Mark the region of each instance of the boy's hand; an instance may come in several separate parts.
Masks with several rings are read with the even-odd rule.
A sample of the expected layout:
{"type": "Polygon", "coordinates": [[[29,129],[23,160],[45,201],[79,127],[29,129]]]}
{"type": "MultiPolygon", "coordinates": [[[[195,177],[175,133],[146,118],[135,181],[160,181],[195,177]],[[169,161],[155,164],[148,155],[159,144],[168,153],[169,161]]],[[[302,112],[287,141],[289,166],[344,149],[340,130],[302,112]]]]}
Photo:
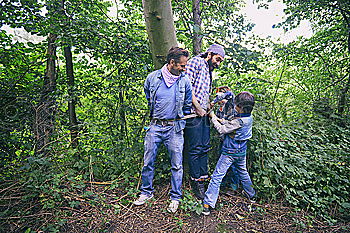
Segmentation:
{"type": "Polygon", "coordinates": [[[212,110],[208,115],[210,116],[208,117],[215,118],[216,116],[212,110]]]}
{"type": "Polygon", "coordinates": [[[224,120],[225,119],[218,118],[217,117],[217,122],[218,120],[221,124],[224,120]]]}

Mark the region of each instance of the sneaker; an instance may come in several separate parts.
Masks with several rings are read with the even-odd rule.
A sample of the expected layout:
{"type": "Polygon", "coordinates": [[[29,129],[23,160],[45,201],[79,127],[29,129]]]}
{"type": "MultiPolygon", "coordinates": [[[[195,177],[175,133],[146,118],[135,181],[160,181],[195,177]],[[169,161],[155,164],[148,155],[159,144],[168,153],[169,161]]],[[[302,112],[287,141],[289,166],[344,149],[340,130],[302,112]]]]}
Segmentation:
{"type": "Polygon", "coordinates": [[[175,200],[171,200],[171,202],[167,209],[169,211],[167,212],[175,213],[177,210],[179,205],[179,201],[175,200]]]}
{"type": "Polygon", "coordinates": [[[144,195],[146,194],[141,194],[137,200],[133,202],[133,204],[138,206],[141,205],[145,204],[145,202],[151,199],[152,197],[153,199],[153,194],[150,196],[144,195]]]}
{"type": "Polygon", "coordinates": [[[206,216],[210,215],[210,206],[206,204],[203,204],[203,209],[202,214],[206,216]]]}
{"type": "Polygon", "coordinates": [[[249,195],[246,191],[243,190],[242,192],[243,196],[247,198],[251,203],[256,203],[256,199],[255,196],[251,197],[249,195]]]}

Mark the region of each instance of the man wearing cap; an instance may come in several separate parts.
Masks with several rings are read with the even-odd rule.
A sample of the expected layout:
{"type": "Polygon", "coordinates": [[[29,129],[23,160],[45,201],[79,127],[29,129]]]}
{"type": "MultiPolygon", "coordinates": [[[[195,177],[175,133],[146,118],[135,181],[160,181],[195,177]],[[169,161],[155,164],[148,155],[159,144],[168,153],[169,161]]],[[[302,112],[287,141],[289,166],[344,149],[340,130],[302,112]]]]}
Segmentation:
{"type": "Polygon", "coordinates": [[[204,187],[204,181],[208,179],[208,152],[210,148],[210,125],[207,113],[210,103],[209,98],[212,85],[212,71],[219,66],[224,59],[225,53],[223,46],[216,44],[212,44],[206,51],[206,52],[194,57],[190,60],[188,62],[186,66],[186,73],[185,73],[190,80],[192,85],[192,109],[198,116],[194,118],[190,118],[186,120],[185,137],[185,145],[188,157],[191,180],[193,180],[192,187],[197,198],[204,199],[205,188],[204,187]]]}

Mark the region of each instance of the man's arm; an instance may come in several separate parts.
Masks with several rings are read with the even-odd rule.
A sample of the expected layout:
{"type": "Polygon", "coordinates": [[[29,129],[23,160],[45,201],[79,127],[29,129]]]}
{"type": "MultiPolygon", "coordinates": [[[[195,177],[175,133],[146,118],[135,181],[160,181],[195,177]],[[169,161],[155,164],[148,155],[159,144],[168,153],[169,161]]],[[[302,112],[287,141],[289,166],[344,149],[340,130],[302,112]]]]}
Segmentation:
{"type": "Polygon", "coordinates": [[[191,113],[192,101],[192,86],[189,80],[187,79],[188,81],[186,82],[185,89],[185,97],[184,101],[183,110],[184,115],[187,115],[191,113]]]}
{"type": "Polygon", "coordinates": [[[206,115],[206,111],[201,107],[196,97],[192,91],[192,103],[194,107],[196,114],[202,117],[206,115]]]}
{"type": "Polygon", "coordinates": [[[232,132],[239,128],[241,128],[243,124],[242,120],[238,119],[230,120],[232,121],[223,120],[222,123],[220,123],[218,118],[217,117],[214,113],[211,113],[210,116],[212,117],[212,121],[214,126],[220,134],[227,134],[232,132]]]}
{"type": "MultiPolygon", "coordinates": [[[[193,86],[197,77],[197,70],[200,64],[199,59],[195,57],[188,61],[188,62],[186,66],[186,75],[189,79],[192,85],[193,86]]],[[[196,114],[202,117],[206,114],[206,112],[200,105],[194,93],[192,91],[192,103],[195,110],[196,114]]]]}
{"type": "Polygon", "coordinates": [[[149,108],[150,106],[150,91],[149,87],[150,83],[149,76],[148,76],[145,81],[144,86],[144,90],[146,97],[146,98],[148,102],[149,108]]]}

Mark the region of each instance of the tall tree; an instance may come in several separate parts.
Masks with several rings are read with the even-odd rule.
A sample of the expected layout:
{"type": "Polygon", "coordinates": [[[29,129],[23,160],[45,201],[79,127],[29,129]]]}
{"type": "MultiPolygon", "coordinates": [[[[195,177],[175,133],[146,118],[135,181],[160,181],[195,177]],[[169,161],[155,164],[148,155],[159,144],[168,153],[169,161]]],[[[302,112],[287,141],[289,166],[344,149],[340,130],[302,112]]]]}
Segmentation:
{"type": "Polygon", "coordinates": [[[160,68],[165,64],[166,58],[167,53],[170,48],[177,45],[177,41],[175,31],[174,21],[173,17],[171,1],[169,0],[142,0],[143,5],[144,15],[146,23],[146,26],[151,48],[153,62],[156,70],[160,68]]]}
{"type": "Polygon", "coordinates": [[[242,7],[243,1],[239,0],[211,1],[195,0],[175,0],[173,5],[175,16],[181,20],[176,20],[176,26],[179,32],[177,36],[179,42],[183,43],[188,47],[192,47],[194,55],[202,52],[202,45],[206,47],[210,44],[217,43],[224,45],[226,49],[227,58],[219,72],[228,75],[244,73],[250,70],[257,70],[256,60],[258,60],[259,54],[247,48],[249,43],[251,48],[256,46],[256,40],[249,40],[246,33],[252,29],[253,25],[247,22],[244,17],[238,10],[242,7]]]}
{"type": "Polygon", "coordinates": [[[42,154],[46,154],[48,150],[47,146],[53,133],[54,127],[55,104],[55,100],[54,96],[56,89],[56,80],[57,76],[56,67],[56,45],[57,35],[50,33],[48,37],[47,62],[46,60],[46,70],[44,78],[44,84],[42,88],[41,98],[35,110],[34,132],[36,140],[36,153],[42,154]]]}
{"type": "Polygon", "coordinates": [[[68,105],[69,121],[70,125],[71,143],[73,148],[77,147],[78,145],[78,125],[75,106],[76,104],[76,98],[74,92],[74,75],[73,62],[73,58],[71,48],[69,45],[64,47],[64,54],[66,61],[66,73],[68,80],[68,92],[69,96],[68,105]]]}
{"type": "Polygon", "coordinates": [[[201,53],[202,44],[201,25],[201,17],[200,0],[192,0],[192,6],[193,22],[193,26],[194,30],[193,35],[193,51],[194,55],[199,55],[197,54],[201,53]]]}

